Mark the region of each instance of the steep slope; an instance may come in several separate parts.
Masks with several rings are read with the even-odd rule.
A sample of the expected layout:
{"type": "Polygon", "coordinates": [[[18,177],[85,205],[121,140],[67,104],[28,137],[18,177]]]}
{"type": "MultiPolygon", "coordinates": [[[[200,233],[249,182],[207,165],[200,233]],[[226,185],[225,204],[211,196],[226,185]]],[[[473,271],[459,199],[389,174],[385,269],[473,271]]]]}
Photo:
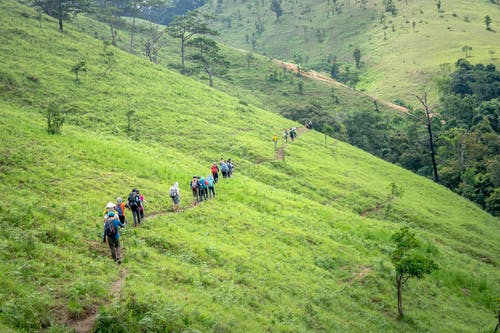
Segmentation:
{"type": "Polygon", "coordinates": [[[62,34],[44,21],[40,29],[35,12],[8,0],[0,3],[0,138],[0,188],[5,197],[0,208],[1,233],[0,238],[0,328],[4,331],[71,331],[71,324],[92,314],[100,307],[95,328],[117,332],[201,331],[206,332],[304,332],[339,331],[362,332],[477,331],[477,327],[492,327],[495,323],[494,297],[499,293],[499,250],[498,221],[448,190],[343,143],[329,139],[313,131],[304,131],[295,142],[284,145],[284,161],[277,161],[270,138],[275,131],[297,124],[113,48],[116,62],[106,75],[102,43],[70,28],[62,34]],[[119,279],[121,270],[110,261],[105,244],[100,244],[102,206],[119,195],[125,196],[132,187],[139,187],[148,199],[147,212],[156,212],[139,228],[127,227],[123,232],[126,275],[119,298],[114,298],[113,283],[119,279]],[[406,320],[396,319],[393,269],[389,261],[390,235],[403,224],[413,228],[441,269],[421,282],[409,282],[405,289],[406,320]],[[235,177],[222,180],[217,188],[217,198],[178,214],[167,213],[167,188],[175,181],[180,181],[184,208],[191,202],[187,183],[193,174],[207,174],[210,163],[222,157],[236,159],[235,177]],[[66,119],[60,136],[46,134],[46,111],[60,110],[66,119]],[[386,215],[388,188],[393,181],[407,190],[404,196],[392,204],[393,210],[386,215]],[[70,68],[84,60],[88,67],[77,82],[70,68]]]}
{"type": "Polygon", "coordinates": [[[356,86],[377,97],[390,100],[398,99],[408,101],[411,94],[419,91],[424,86],[430,86],[432,77],[440,71],[440,64],[453,63],[459,58],[465,57],[462,46],[472,46],[471,59],[474,63],[494,63],[498,68],[499,62],[498,54],[499,6],[491,1],[466,1],[462,0],[450,2],[429,0],[421,1],[386,1],[395,4],[397,15],[385,11],[385,2],[379,0],[357,1],[328,1],[282,2],[283,13],[278,20],[271,9],[271,0],[253,2],[237,1],[206,2],[205,11],[216,16],[218,23],[217,28],[221,32],[220,40],[226,44],[268,55],[285,61],[298,62],[304,66],[329,70],[333,57],[338,62],[351,64],[354,71],[353,51],[357,48],[361,51],[361,80],[356,86]],[[484,18],[488,14],[492,20],[491,31],[487,31],[484,18]]]}

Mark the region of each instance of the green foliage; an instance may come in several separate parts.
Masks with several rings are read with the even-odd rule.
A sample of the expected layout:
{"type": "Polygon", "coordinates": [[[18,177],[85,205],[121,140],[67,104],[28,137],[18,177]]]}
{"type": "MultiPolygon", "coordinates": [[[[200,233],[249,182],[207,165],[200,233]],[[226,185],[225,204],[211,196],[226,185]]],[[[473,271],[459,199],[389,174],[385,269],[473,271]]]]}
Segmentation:
{"type": "Polygon", "coordinates": [[[71,72],[75,74],[75,80],[78,81],[79,81],[79,72],[85,72],[88,70],[87,65],[85,61],[81,61],[71,67],[71,72]]]}
{"type": "Polygon", "coordinates": [[[395,247],[391,254],[391,260],[396,270],[396,283],[398,295],[398,311],[401,318],[403,316],[402,299],[402,286],[406,283],[409,278],[415,277],[420,280],[425,275],[437,270],[438,268],[434,261],[418,251],[421,247],[420,243],[416,238],[414,233],[407,227],[403,227],[398,231],[396,232],[390,237],[395,247]]]}
{"type": "Polygon", "coordinates": [[[485,208],[494,215],[499,215],[500,213],[497,209],[496,199],[487,200],[489,196],[494,194],[498,186],[497,163],[500,123],[500,104],[498,94],[498,83],[500,79],[500,74],[493,65],[473,65],[463,58],[456,62],[456,70],[450,76],[449,80],[442,82],[441,116],[444,121],[444,127],[438,138],[438,157],[441,161],[441,167],[443,171],[443,184],[449,187],[485,208]]]}
{"type": "Polygon", "coordinates": [[[47,120],[47,132],[50,134],[61,134],[63,123],[64,125],[64,115],[61,109],[61,101],[52,101],[49,105],[46,112],[47,120]]]}

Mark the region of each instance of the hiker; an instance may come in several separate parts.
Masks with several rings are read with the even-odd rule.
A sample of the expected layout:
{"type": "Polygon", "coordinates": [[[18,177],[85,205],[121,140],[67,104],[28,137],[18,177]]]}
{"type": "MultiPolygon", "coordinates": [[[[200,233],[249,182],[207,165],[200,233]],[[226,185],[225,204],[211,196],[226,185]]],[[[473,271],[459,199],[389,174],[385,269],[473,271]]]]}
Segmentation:
{"type": "Polygon", "coordinates": [[[140,198],[137,192],[137,188],[133,188],[128,197],[128,201],[127,204],[130,209],[131,209],[133,217],[134,222],[134,226],[137,226],[141,224],[140,206],[141,206],[140,198]]]}
{"type": "Polygon", "coordinates": [[[178,187],[178,182],[176,182],[169,190],[169,195],[173,202],[172,211],[174,212],[178,212],[180,209],[179,205],[180,201],[180,193],[178,187]]]}
{"type": "Polygon", "coordinates": [[[137,195],[138,193],[140,203],[139,210],[141,218],[142,219],[144,219],[144,204],[147,203],[144,198],[144,196],[139,192],[141,191],[137,190],[137,195]]]}
{"type": "Polygon", "coordinates": [[[208,191],[208,194],[209,198],[214,198],[215,196],[215,181],[213,177],[214,176],[208,175],[206,179],[208,191]]]}
{"type": "Polygon", "coordinates": [[[227,160],[228,172],[228,177],[231,177],[234,166],[234,165],[231,159],[229,159],[227,160]]]}
{"type": "Polygon", "coordinates": [[[292,127],[291,129],[290,127],[290,137],[292,141],[293,142],[296,136],[296,127],[292,127]]]}
{"type": "Polygon", "coordinates": [[[208,198],[208,189],[207,191],[208,184],[205,180],[203,176],[199,177],[197,177],[198,185],[199,202],[203,201],[203,199],[207,200],[208,198]]]}
{"type": "Polygon", "coordinates": [[[308,129],[312,129],[313,127],[312,121],[310,119],[307,123],[307,127],[308,129]]]}
{"type": "Polygon", "coordinates": [[[192,189],[193,199],[194,197],[193,205],[195,206],[199,203],[198,198],[198,185],[197,176],[193,176],[192,180],[190,182],[190,188],[192,189]]]}
{"type": "Polygon", "coordinates": [[[277,145],[278,137],[276,133],[275,133],[273,137],[272,136],[272,140],[274,144],[274,148],[275,150],[277,149],[277,145]]]}
{"type": "MultiPolygon", "coordinates": [[[[104,213],[103,214],[103,218],[106,219],[109,212],[113,212],[116,215],[117,213],[115,209],[115,204],[112,202],[108,202],[108,203],[105,207],[104,213]]],[[[114,217],[116,218],[118,217],[114,217]]]]}
{"type": "Polygon", "coordinates": [[[121,197],[117,197],[117,205],[115,206],[115,210],[118,215],[118,217],[120,221],[122,224],[126,224],[125,209],[125,204],[122,199],[121,197]]]}
{"type": "Polygon", "coordinates": [[[211,167],[211,172],[215,183],[219,182],[218,181],[218,176],[219,168],[216,164],[215,162],[214,162],[211,167]]]}
{"type": "Polygon", "coordinates": [[[287,129],[285,129],[283,135],[283,139],[286,143],[288,139],[288,133],[287,129]]]}
{"type": "Polygon", "coordinates": [[[223,178],[227,178],[228,177],[228,173],[229,169],[227,163],[226,164],[222,158],[220,164],[220,169],[223,176],[223,178]]]}
{"type": "Polygon", "coordinates": [[[104,225],[103,238],[103,243],[105,243],[107,238],[108,243],[111,253],[112,258],[116,263],[121,264],[120,257],[120,245],[119,238],[120,236],[119,231],[119,227],[124,227],[126,226],[116,218],[115,213],[111,211],[107,215],[106,220],[104,225]]]}

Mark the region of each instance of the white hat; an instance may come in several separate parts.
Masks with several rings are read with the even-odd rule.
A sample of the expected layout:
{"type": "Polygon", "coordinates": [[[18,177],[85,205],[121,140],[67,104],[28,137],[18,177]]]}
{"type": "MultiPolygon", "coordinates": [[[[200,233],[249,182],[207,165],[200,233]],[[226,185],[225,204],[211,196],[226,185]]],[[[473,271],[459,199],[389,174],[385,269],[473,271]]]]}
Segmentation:
{"type": "Polygon", "coordinates": [[[112,202],[109,202],[106,206],[106,208],[114,208],[115,206],[116,205],[112,202]]]}

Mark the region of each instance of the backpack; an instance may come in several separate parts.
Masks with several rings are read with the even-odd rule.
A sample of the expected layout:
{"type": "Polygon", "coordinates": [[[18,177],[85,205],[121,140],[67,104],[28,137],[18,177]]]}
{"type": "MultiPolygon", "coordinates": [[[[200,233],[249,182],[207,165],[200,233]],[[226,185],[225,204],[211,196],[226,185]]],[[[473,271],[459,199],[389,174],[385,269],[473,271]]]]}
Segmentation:
{"type": "Polygon", "coordinates": [[[217,170],[217,166],[213,165],[211,169],[212,174],[213,173],[217,173],[218,169],[217,170]]]}
{"type": "Polygon", "coordinates": [[[206,180],[208,183],[208,187],[214,187],[214,180],[213,178],[209,178],[206,180]]]}
{"type": "Polygon", "coordinates": [[[137,208],[141,205],[139,203],[140,201],[139,197],[136,192],[131,192],[128,197],[128,201],[130,208],[137,208]]]}
{"type": "Polygon", "coordinates": [[[198,183],[198,187],[201,189],[204,189],[206,186],[205,180],[204,179],[200,179],[198,183]]]}
{"type": "Polygon", "coordinates": [[[177,195],[177,190],[173,187],[171,187],[169,191],[169,194],[171,198],[175,198],[177,195]]]}
{"type": "Polygon", "coordinates": [[[192,187],[190,188],[194,190],[198,188],[198,183],[196,179],[193,179],[191,182],[190,186],[192,187]]]}
{"type": "Polygon", "coordinates": [[[116,236],[118,232],[114,224],[114,218],[108,218],[105,223],[105,235],[110,238],[116,238],[116,236]]]}

